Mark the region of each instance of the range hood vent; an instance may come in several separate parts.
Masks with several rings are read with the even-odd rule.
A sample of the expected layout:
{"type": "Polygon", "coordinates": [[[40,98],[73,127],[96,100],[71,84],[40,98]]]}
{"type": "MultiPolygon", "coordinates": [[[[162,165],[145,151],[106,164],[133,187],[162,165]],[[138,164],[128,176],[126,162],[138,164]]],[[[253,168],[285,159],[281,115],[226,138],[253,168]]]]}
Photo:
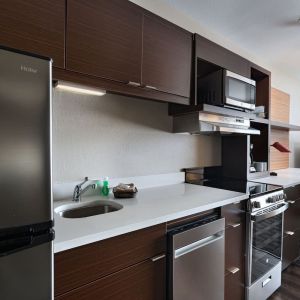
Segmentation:
{"type": "Polygon", "coordinates": [[[179,115],[173,117],[173,132],[176,133],[204,134],[218,134],[225,135],[229,134],[242,135],[260,135],[260,131],[256,129],[250,127],[250,119],[247,119],[238,117],[226,116],[214,114],[199,112],[190,113],[179,115]]]}

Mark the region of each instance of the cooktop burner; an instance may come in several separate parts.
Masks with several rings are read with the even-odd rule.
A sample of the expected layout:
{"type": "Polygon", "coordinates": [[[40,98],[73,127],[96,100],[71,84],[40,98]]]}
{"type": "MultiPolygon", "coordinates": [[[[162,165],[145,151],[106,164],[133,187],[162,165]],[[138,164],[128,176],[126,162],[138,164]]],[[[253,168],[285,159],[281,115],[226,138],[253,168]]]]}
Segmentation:
{"type": "Polygon", "coordinates": [[[251,198],[261,195],[265,194],[282,189],[282,187],[274,185],[262,183],[254,182],[243,180],[239,180],[222,177],[215,172],[218,167],[207,167],[209,168],[186,169],[186,183],[188,183],[206,186],[216,188],[244,193],[249,194],[251,198]]]}

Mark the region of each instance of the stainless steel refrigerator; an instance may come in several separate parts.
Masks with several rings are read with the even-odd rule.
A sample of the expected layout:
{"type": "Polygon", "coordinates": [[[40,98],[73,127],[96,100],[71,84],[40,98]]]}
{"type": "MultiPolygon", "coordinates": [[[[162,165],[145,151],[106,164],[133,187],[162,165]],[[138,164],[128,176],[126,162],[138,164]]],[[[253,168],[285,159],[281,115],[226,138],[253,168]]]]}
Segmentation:
{"type": "Polygon", "coordinates": [[[14,50],[0,47],[0,300],[48,300],[53,298],[53,241],[54,235],[53,224],[51,174],[51,105],[52,93],[51,60],[43,57],[14,50]]]}

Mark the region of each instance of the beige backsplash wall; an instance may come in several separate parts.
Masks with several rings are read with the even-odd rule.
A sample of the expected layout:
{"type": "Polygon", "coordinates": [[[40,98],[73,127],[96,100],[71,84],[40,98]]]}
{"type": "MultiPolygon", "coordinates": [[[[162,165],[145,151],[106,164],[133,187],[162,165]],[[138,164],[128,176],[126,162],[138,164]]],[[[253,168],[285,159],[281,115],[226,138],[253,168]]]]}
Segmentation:
{"type": "Polygon", "coordinates": [[[177,172],[184,167],[221,164],[220,137],[204,136],[195,136],[176,134],[171,133],[172,120],[168,115],[168,108],[167,104],[110,94],[100,97],[82,95],[54,90],[53,95],[53,178],[54,182],[67,182],[81,180],[85,175],[95,179],[103,176],[116,177],[124,177],[177,172]]]}

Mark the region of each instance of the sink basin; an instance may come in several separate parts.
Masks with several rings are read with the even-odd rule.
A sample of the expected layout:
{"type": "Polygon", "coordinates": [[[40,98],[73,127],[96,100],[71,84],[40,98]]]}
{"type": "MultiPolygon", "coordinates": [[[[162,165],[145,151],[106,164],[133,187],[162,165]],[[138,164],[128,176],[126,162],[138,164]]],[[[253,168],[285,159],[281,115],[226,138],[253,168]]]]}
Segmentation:
{"type": "Polygon", "coordinates": [[[113,201],[105,200],[97,200],[93,201],[80,203],[76,203],[67,205],[63,205],[56,208],[55,211],[59,215],[64,218],[82,218],[96,215],[109,213],[117,211],[123,208],[124,207],[120,204],[113,201]]]}

